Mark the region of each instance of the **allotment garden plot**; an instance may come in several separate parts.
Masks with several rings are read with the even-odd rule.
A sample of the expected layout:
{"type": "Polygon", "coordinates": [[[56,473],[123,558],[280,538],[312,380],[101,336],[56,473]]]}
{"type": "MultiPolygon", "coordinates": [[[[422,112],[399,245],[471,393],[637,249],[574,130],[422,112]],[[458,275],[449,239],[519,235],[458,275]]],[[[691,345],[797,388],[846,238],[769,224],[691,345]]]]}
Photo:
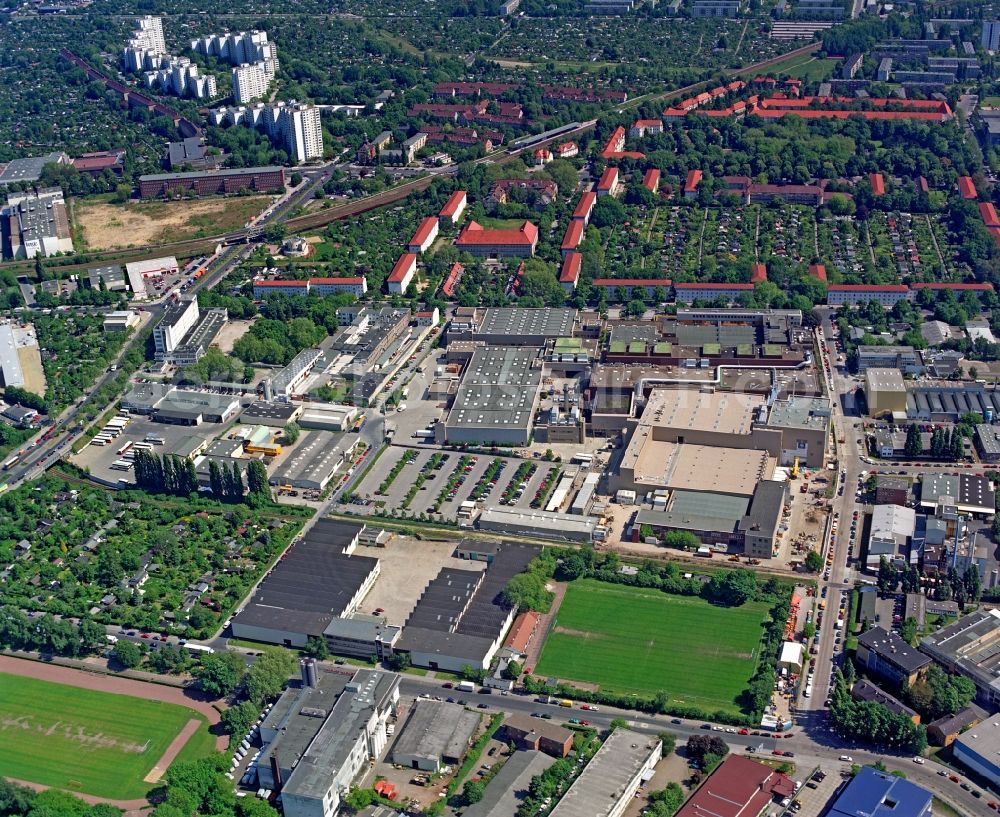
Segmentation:
{"type": "Polygon", "coordinates": [[[627,587],[586,579],[570,583],[534,671],[538,676],[595,684],[602,690],[649,697],[661,690],[667,693],[672,705],[697,707],[707,711],[739,712],[738,698],[756,669],[767,604],[753,601],[735,609],[716,606],[700,598],[669,595],[656,590],[627,587]]]}
{"type": "Polygon", "coordinates": [[[350,498],[359,510],[388,516],[425,517],[437,521],[456,521],[464,501],[471,501],[483,505],[515,507],[526,509],[544,509],[559,478],[568,468],[575,472],[577,466],[509,457],[393,446],[382,455],[350,498]]]}

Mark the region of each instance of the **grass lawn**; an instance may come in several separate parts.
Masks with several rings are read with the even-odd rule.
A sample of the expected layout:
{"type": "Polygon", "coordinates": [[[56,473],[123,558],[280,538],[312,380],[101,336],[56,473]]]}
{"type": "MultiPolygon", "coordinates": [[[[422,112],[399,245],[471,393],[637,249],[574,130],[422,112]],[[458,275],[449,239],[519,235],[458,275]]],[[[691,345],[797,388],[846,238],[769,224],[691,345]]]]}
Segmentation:
{"type": "Polygon", "coordinates": [[[1000,96],[994,96],[987,96],[979,100],[979,105],[982,107],[1000,107],[1000,96]]]}
{"type": "Polygon", "coordinates": [[[763,620],[768,608],[765,603],[751,602],[737,609],[718,607],[699,598],[668,595],[657,591],[610,584],[588,579],[571,582],[534,671],[537,676],[598,684],[602,690],[651,696],[661,689],[669,695],[670,702],[714,710],[741,711],[735,702],[756,669],[763,620]]]}
{"type": "Polygon", "coordinates": [[[524,219],[504,219],[500,218],[484,217],[478,221],[484,228],[502,230],[518,230],[524,222],[524,219]]]}
{"type": "MultiPolygon", "coordinates": [[[[7,776],[54,787],[114,799],[139,799],[153,787],[142,781],[189,719],[196,719],[207,725],[203,716],[185,707],[122,695],[106,693],[0,673],[0,731],[4,745],[0,757],[0,776],[7,776]]],[[[189,761],[213,751],[213,739],[206,728],[199,729],[189,740],[178,758],[189,761]]]]}

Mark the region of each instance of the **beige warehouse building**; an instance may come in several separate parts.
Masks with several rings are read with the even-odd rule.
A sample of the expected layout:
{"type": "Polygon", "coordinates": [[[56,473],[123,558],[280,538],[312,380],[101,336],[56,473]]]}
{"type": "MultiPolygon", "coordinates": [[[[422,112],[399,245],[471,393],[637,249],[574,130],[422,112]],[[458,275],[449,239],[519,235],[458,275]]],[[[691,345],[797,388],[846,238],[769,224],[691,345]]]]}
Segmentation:
{"type": "Polygon", "coordinates": [[[899,413],[905,415],[907,410],[907,393],[902,374],[899,369],[891,368],[868,368],[865,373],[865,393],[868,405],[869,415],[874,417],[899,413]]]}

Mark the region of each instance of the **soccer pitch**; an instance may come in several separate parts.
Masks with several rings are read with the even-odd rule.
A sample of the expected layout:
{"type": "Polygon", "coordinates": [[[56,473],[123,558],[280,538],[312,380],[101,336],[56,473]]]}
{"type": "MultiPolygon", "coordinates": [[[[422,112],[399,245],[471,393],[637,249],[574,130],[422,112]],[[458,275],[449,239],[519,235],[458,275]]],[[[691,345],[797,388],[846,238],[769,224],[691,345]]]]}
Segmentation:
{"type": "MultiPolygon", "coordinates": [[[[170,744],[190,720],[200,721],[199,733],[207,734],[205,717],[182,706],[122,695],[95,691],[0,672],[0,775],[57,788],[118,800],[143,798],[153,786],[143,780],[161,758],[170,744]]],[[[196,735],[192,735],[188,745],[205,743],[196,735]]]]}
{"type": "Polygon", "coordinates": [[[741,711],[736,701],[756,669],[763,621],[769,607],[764,602],[750,602],[738,608],[717,607],[700,598],[669,595],[656,590],[627,587],[586,579],[570,583],[533,673],[539,676],[597,684],[603,691],[650,696],[661,690],[669,694],[670,704],[695,706],[707,711],[741,711]]]}

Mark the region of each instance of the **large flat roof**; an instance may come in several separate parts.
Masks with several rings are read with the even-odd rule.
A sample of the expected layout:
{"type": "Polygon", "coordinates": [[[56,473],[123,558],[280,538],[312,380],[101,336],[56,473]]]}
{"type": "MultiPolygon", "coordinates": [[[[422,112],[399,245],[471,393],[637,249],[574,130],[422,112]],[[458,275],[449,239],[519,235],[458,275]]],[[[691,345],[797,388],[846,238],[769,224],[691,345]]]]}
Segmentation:
{"type": "Polygon", "coordinates": [[[606,817],[620,798],[623,787],[637,775],[657,748],[658,738],[622,728],[613,731],[551,812],[551,817],[606,817]]]}
{"type": "Polygon", "coordinates": [[[341,614],[379,562],[376,558],[347,555],[344,551],[360,532],[358,525],[321,518],[302,540],[292,546],[259,586],[244,610],[236,619],[239,624],[300,632],[303,624],[309,624],[316,629],[304,632],[322,633],[332,618],[341,614]]]}
{"type": "Polygon", "coordinates": [[[772,404],[768,417],[767,423],[768,427],[800,429],[825,430],[831,422],[832,408],[830,399],[823,397],[796,397],[785,400],[777,400],[772,404]]]}
{"type": "Polygon", "coordinates": [[[543,772],[555,762],[555,758],[539,751],[516,751],[504,764],[500,771],[490,781],[481,800],[464,811],[465,817],[515,817],[519,807],[526,798],[530,781],[543,772]]]}
{"type": "Polygon", "coordinates": [[[400,735],[393,748],[393,759],[402,756],[423,757],[439,761],[445,758],[460,758],[464,755],[480,722],[480,714],[461,705],[447,702],[417,699],[400,735]]]}
{"type": "MultiPolygon", "coordinates": [[[[388,699],[400,682],[397,675],[371,670],[359,670],[349,682],[282,788],[285,793],[302,797],[323,798],[332,784],[335,773],[346,765],[351,754],[355,749],[359,736],[363,735],[375,712],[384,710],[388,699]]],[[[296,713],[297,718],[311,717],[302,713],[300,708],[296,713]]]]}
{"type": "Polygon", "coordinates": [[[997,679],[1000,674],[1000,610],[978,610],[922,639],[919,646],[922,651],[947,665],[955,666],[983,687],[998,687],[997,679]]]}
{"type": "Polygon", "coordinates": [[[675,429],[745,435],[750,433],[754,417],[767,405],[763,395],[682,389],[654,389],[650,395],[643,416],[643,421],[657,426],[675,429]]]}
{"type": "Polygon", "coordinates": [[[543,351],[541,348],[527,347],[511,347],[496,346],[477,348],[473,354],[462,380],[463,385],[538,385],[541,380],[541,368],[536,363],[543,351]]]}
{"type": "MultiPolygon", "coordinates": [[[[303,432],[301,442],[271,475],[271,481],[280,484],[302,480],[321,482],[327,481],[343,460],[345,446],[343,444],[344,434],[319,430],[303,432]]],[[[351,442],[357,442],[353,437],[351,442]]]]}
{"type": "Polygon", "coordinates": [[[493,307],[485,310],[482,320],[476,329],[476,333],[490,335],[559,337],[572,334],[577,311],[569,308],[533,308],[511,307],[493,307]]]}
{"type": "Polygon", "coordinates": [[[620,469],[633,469],[634,481],[638,484],[696,491],[714,491],[727,494],[752,495],[759,480],[771,478],[776,464],[775,459],[765,451],[696,445],[654,440],[649,426],[639,425],[631,437],[621,460],[620,469]]]}
{"type": "Polygon", "coordinates": [[[920,505],[935,505],[939,497],[946,496],[953,498],[960,510],[969,510],[974,512],[993,513],[995,509],[995,494],[990,482],[986,477],[970,474],[943,474],[927,472],[920,475],[921,482],[920,505]]]}
{"type": "Polygon", "coordinates": [[[740,755],[730,754],[724,760],[690,798],[678,813],[676,817],[741,817],[760,814],[777,794],[790,794],[794,789],[794,784],[784,775],[763,764],[740,755]]]}
{"type": "Polygon", "coordinates": [[[901,371],[894,368],[872,367],[865,370],[866,389],[881,392],[900,392],[905,393],[906,387],[901,371]]]}
{"type": "Polygon", "coordinates": [[[828,813],[829,817],[920,817],[930,813],[932,797],[930,792],[903,778],[880,772],[868,766],[861,768],[834,802],[828,813]]]}

